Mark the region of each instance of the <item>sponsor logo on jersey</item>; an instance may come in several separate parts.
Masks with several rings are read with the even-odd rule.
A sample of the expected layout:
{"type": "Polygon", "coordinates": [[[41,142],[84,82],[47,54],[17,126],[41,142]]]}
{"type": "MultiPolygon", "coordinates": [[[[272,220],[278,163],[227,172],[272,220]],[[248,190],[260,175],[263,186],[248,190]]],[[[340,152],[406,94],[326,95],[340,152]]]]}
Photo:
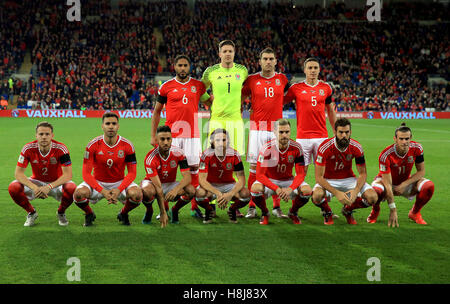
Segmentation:
{"type": "Polygon", "coordinates": [[[57,161],[55,157],[51,157],[50,160],[50,164],[54,164],[53,165],[57,164],[57,161]]]}
{"type": "Polygon", "coordinates": [[[259,81],[255,84],[257,85],[261,85],[261,82],[259,81]]]}
{"type": "Polygon", "coordinates": [[[38,163],[38,160],[34,159],[36,160],[32,160],[34,161],[31,163],[36,164],[38,163]]]}
{"type": "Polygon", "coordinates": [[[123,158],[124,156],[124,151],[123,150],[119,150],[118,152],[118,156],[119,158],[123,158]]]}
{"type": "Polygon", "coordinates": [[[176,89],[174,89],[173,92],[178,92],[178,90],[176,89]]]}
{"type": "Polygon", "coordinates": [[[97,154],[100,155],[104,155],[103,151],[101,151],[97,154]]]}
{"type": "Polygon", "coordinates": [[[217,80],[221,80],[223,78],[220,76],[218,76],[217,80]]]}
{"type": "Polygon", "coordinates": [[[217,167],[216,163],[214,163],[210,166],[213,167],[217,167]]]}
{"type": "Polygon", "coordinates": [[[302,94],[306,94],[308,93],[304,90],[303,89],[302,94]]]}

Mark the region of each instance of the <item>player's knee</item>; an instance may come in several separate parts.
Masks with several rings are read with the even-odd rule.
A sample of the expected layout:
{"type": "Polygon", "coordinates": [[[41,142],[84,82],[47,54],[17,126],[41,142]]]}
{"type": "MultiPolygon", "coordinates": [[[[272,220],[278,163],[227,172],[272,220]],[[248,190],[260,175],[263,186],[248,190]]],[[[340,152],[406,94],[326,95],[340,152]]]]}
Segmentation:
{"type": "Polygon", "coordinates": [[[195,196],[196,192],[195,188],[190,184],[184,188],[184,196],[190,199],[191,199],[195,196]]]}
{"type": "Polygon", "coordinates": [[[419,192],[425,193],[424,192],[431,197],[433,195],[435,187],[434,183],[430,180],[424,180],[423,182],[419,184],[418,188],[419,192]]]}
{"type": "Polygon", "coordinates": [[[80,187],[82,188],[76,188],[76,190],[74,192],[73,196],[76,201],[81,201],[86,199],[90,196],[89,189],[85,187],[80,187]]]}
{"type": "Polygon", "coordinates": [[[67,195],[73,196],[73,195],[75,191],[77,186],[76,184],[72,182],[68,182],[68,183],[63,184],[62,189],[63,187],[63,192],[69,194],[67,195]]]}
{"type": "Polygon", "coordinates": [[[378,194],[374,190],[370,189],[364,193],[364,196],[367,202],[371,205],[375,204],[377,202],[378,198],[378,194]]]}
{"type": "Polygon", "coordinates": [[[8,191],[11,196],[15,195],[25,190],[24,189],[23,185],[20,182],[16,181],[14,181],[10,183],[8,187],[8,191]]]}
{"type": "Polygon", "coordinates": [[[263,185],[259,183],[253,183],[253,184],[251,188],[251,192],[255,193],[259,193],[264,191],[263,185]]]}
{"type": "Polygon", "coordinates": [[[312,195],[312,200],[314,204],[319,204],[321,202],[325,195],[325,193],[321,188],[317,188],[313,190],[312,195]]]}
{"type": "Polygon", "coordinates": [[[135,202],[141,202],[143,198],[142,190],[138,187],[133,187],[128,190],[128,195],[129,199],[135,202]]]}
{"type": "Polygon", "coordinates": [[[303,185],[305,186],[301,186],[297,189],[299,194],[303,196],[311,196],[312,194],[312,190],[310,186],[308,185],[303,185]]]}
{"type": "Polygon", "coordinates": [[[240,190],[239,195],[241,199],[246,199],[250,197],[250,191],[246,188],[244,186],[244,188],[240,190]]]}
{"type": "Polygon", "coordinates": [[[207,193],[205,192],[207,191],[202,188],[200,186],[196,191],[195,195],[197,199],[198,198],[203,198],[205,197],[207,193]]]}
{"type": "Polygon", "coordinates": [[[142,188],[143,200],[146,201],[152,201],[154,199],[156,192],[155,188],[152,186],[150,185],[142,188]]]}

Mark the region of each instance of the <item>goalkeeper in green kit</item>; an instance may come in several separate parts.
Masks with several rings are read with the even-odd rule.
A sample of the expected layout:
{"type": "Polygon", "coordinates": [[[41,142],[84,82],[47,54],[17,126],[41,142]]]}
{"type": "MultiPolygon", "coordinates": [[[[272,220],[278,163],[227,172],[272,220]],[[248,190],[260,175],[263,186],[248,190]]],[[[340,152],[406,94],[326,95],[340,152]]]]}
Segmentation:
{"type": "MultiPolygon", "coordinates": [[[[244,81],[248,78],[248,71],[246,67],[242,65],[234,63],[235,51],[235,44],[230,40],[225,40],[219,43],[219,51],[220,63],[209,67],[203,72],[202,81],[207,89],[211,86],[212,94],[211,117],[209,122],[208,137],[216,129],[221,128],[226,130],[230,138],[230,146],[239,152],[240,156],[245,154],[245,133],[241,110],[242,106],[241,93],[244,81]]],[[[203,101],[211,97],[206,92],[201,99],[203,101]]],[[[241,216],[240,211],[237,216],[241,216]]]]}

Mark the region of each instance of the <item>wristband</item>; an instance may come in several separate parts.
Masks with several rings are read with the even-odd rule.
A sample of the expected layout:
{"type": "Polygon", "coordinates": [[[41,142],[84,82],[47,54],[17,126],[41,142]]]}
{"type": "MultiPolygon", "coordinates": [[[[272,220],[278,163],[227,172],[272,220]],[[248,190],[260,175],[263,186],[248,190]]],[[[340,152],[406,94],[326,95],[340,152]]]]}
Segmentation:
{"type": "Polygon", "coordinates": [[[52,184],[50,183],[46,185],[49,186],[50,190],[52,190],[54,188],[52,184]]]}
{"type": "Polygon", "coordinates": [[[392,209],[396,209],[396,207],[395,203],[390,203],[392,204],[388,204],[389,207],[392,211],[392,209]]]}

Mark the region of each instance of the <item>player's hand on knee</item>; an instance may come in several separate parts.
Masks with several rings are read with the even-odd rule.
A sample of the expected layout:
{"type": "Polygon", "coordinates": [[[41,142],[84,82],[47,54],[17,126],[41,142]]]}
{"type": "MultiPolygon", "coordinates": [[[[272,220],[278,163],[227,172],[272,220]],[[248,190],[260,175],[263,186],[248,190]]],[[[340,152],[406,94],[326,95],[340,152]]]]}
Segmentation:
{"type": "Polygon", "coordinates": [[[172,190],[168,192],[165,197],[165,200],[169,201],[173,201],[177,195],[177,192],[173,190],[172,190]]]}
{"type": "Polygon", "coordinates": [[[346,195],[348,194],[341,191],[339,191],[336,193],[336,197],[340,203],[341,202],[344,205],[351,205],[351,203],[349,195],[346,195]]]}
{"type": "Polygon", "coordinates": [[[351,190],[346,192],[345,193],[349,199],[349,200],[351,204],[356,200],[358,193],[357,194],[356,189],[351,190]]]}

